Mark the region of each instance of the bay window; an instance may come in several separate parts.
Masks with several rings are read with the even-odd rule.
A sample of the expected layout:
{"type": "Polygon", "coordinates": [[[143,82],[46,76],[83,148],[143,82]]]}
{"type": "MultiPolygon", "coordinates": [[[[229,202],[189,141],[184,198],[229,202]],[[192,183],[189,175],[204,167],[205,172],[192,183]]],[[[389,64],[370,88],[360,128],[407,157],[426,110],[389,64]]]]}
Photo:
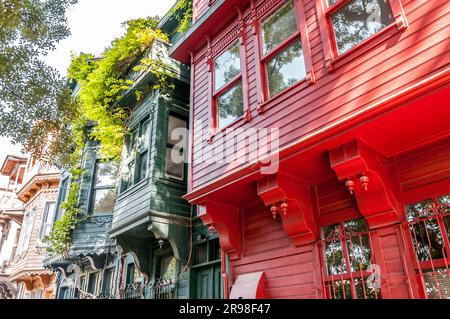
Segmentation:
{"type": "Polygon", "coordinates": [[[116,166],[112,163],[105,163],[98,161],[96,163],[94,175],[95,176],[93,184],[92,196],[91,209],[91,213],[95,215],[102,214],[109,214],[113,212],[115,199],[115,185],[117,170],[116,166]]]}
{"type": "Polygon", "coordinates": [[[142,122],[127,135],[125,142],[125,151],[124,160],[122,164],[122,170],[120,188],[121,192],[125,191],[141,181],[148,177],[149,154],[151,121],[145,118],[142,122]]]}
{"type": "Polygon", "coordinates": [[[322,239],[321,244],[323,252],[324,266],[324,285],[326,289],[326,297],[333,299],[376,299],[381,298],[380,287],[375,283],[369,282],[368,278],[372,274],[369,270],[373,260],[370,237],[367,225],[364,219],[359,219],[335,224],[322,228],[322,239]]]}
{"type": "Polygon", "coordinates": [[[293,0],[289,0],[273,13],[266,18],[261,23],[261,62],[264,66],[266,83],[268,88],[265,99],[270,99],[286,89],[306,78],[306,73],[305,60],[300,30],[297,23],[296,10],[293,0]]]}
{"type": "Polygon", "coordinates": [[[235,43],[228,49],[220,55],[214,60],[214,90],[213,98],[215,107],[213,107],[213,126],[216,130],[220,130],[226,127],[244,115],[244,103],[242,79],[240,53],[240,48],[239,43],[235,43]]]}

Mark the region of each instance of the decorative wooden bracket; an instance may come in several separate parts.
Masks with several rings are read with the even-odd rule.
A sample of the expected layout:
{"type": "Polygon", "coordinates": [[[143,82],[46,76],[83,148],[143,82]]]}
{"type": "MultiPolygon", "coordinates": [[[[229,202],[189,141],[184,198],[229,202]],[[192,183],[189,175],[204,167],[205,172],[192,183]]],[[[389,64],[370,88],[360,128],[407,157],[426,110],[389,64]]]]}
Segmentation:
{"type": "Polygon", "coordinates": [[[377,228],[396,223],[400,221],[402,208],[395,196],[396,193],[393,186],[393,180],[387,168],[386,161],[384,157],[375,150],[358,140],[355,140],[329,151],[331,166],[336,173],[340,181],[346,181],[346,185],[350,192],[355,194],[360,211],[367,221],[370,228],[377,228]]]}
{"type": "Polygon", "coordinates": [[[240,217],[238,208],[234,206],[214,201],[208,201],[199,206],[199,216],[205,225],[212,227],[218,232],[220,240],[221,249],[228,254],[230,260],[234,260],[239,259],[241,247],[241,233],[242,235],[240,217]]]}
{"type": "Polygon", "coordinates": [[[317,237],[317,233],[314,220],[311,197],[310,188],[299,181],[285,175],[280,173],[268,176],[258,181],[257,186],[257,192],[267,206],[277,207],[276,205],[280,204],[280,216],[282,220],[283,226],[286,233],[290,238],[295,246],[299,246],[311,243],[315,241],[317,237]]]}

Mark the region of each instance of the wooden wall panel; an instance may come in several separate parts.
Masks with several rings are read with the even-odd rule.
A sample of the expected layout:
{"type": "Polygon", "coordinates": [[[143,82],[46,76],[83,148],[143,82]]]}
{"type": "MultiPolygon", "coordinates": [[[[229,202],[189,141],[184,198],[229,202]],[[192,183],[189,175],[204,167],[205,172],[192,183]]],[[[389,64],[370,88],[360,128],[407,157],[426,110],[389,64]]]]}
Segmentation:
{"type": "Polygon", "coordinates": [[[317,266],[316,253],[316,249],[314,245],[308,245],[300,247],[296,247],[292,246],[288,237],[284,232],[280,221],[273,219],[268,208],[257,206],[245,211],[243,217],[244,232],[243,247],[243,255],[240,260],[233,262],[233,270],[234,280],[238,275],[260,271],[264,271],[266,275],[266,297],[271,298],[318,298],[321,284],[317,279],[321,268],[317,266]]]}
{"type": "Polygon", "coordinates": [[[441,181],[446,179],[450,179],[450,140],[446,139],[440,143],[425,147],[410,153],[397,157],[395,160],[400,183],[403,191],[408,191],[418,187],[441,181]]]}
{"type": "MultiPolygon", "coordinates": [[[[336,70],[329,75],[324,67],[324,57],[319,27],[315,0],[304,0],[305,13],[316,80],[314,86],[300,85],[274,99],[275,105],[262,114],[258,114],[258,84],[256,52],[251,25],[246,26],[246,46],[250,104],[252,119],[249,123],[239,122],[234,128],[267,128],[276,127],[280,129],[280,146],[284,147],[301,138],[306,138],[319,129],[337,122],[344,117],[363,110],[368,106],[417,83],[448,65],[450,58],[448,46],[448,27],[447,22],[450,5],[447,1],[402,1],[409,26],[404,32],[399,32],[362,54],[354,53],[349,61],[336,63],[336,70]]],[[[225,145],[228,137],[221,133],[215,135],[212,143],[208,145],[210,116],[209,86],[210,87],[205,54],[206,46],[197,52],[195,59],[194,85],[196,89],[194,93],[194,134],[193,145],[194,159],[198,159],[200,153],[225,145]]],[[[193,166],[193,190],[203,187],[225,174],[238,170],[246,165],[237,162],[227,163],[208,163],[195,160],[193,166]]],[[[223,37],[236,22],[234,22],[211,39],[213,45],[223,37]]],[[[238,150],[248,158],[248,148],[238,150]]]]}

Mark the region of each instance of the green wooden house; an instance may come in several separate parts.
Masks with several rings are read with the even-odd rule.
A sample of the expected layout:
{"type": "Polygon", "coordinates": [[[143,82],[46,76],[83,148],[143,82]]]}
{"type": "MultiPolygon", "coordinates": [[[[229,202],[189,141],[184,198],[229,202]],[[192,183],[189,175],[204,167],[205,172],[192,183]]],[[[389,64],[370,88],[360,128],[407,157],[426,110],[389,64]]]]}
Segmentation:
{"type": "MultiPolygon", "coordinates": [[[[102,161],[98,153],[99,146],[98,142],[89,139],[85,146],[82,162],[83,173],[79,181],[80,187],[78,206],[84,217],[82,222],[76,225],[72,233],[72,244],[66,256],[49,256],[44,262],[46,267],[53,269],[57,274],[57,287],[56,299],[78,299],[115,298],[116,285],[118,273],[117,268],[119,259],[115,242],[107,233],[112,224],[112,218],[116,188],[117,165],[102,161]]],[[[61,171],[61,180],[57,200],[55,221],[61,218],[64,211],[59,205],[66,200],[72,177],[64,167],[61,171]]]]}
{"type": "MultiPolygon", "coordinates": [[[[188,142],[190,71],[186,66],[172,60],[167,55],[171,44],[156,41],[148,54],[162,58],[174,73],[173,81],[174,89],[165,94],[159,90],[150,89],[155,81],[154,75],[147,73],[130,74],[136,85],[124,94],[118,104],[131,110],[131,114],[128,120],[128,128],[130,133],[126,138],[120,169],[120,179],[112,224],[109,234],[116,239],[118,247],[123,253],[121,260],[121,275],[117,284],[122,299],[142,298],[149,299],[222,298],[219,242],[216,234],[210,234],[209,229],[204,227],[196,214],[195,207],[191,207],[182,197],[186,194],[188,173],[186,163],[188,142]],[[134,92],[137,90],[146,92],[138,101],[134,92]],[[181,163],[170,155],[174,153],[185,160],[181,163]]],[[[170,36],[171,43],[181,35],[177,31],[178,21],[173,15],[169,14],[161,20],[159,27],[170,36]]]]}

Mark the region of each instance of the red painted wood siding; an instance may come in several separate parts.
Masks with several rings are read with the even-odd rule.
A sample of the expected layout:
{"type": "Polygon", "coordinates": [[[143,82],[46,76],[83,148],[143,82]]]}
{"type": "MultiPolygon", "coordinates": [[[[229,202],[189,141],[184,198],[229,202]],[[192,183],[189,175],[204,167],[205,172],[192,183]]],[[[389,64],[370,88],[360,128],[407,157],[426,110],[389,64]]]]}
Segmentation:
{"type": "Polygon", "coordinates": [[[209,3],[214,2],[210,0],[193,0],[193,20],[195,21],[199,19],[206,11],[209,7],[209,3]]]}
{"type": "MultiPolygon", "coordinates": [[[[328,75],[324,66],[325,62],[316,7],[316,0],[304,0],[304,5],[314,70],[317,82],[310,86],[304,83],[275,98],[272,107],[262,114],[257,113],[258,101],[258,82],[253,33],[250,24],[246,28],[247,69],[249,82],[249,97],[252,119],[249,123],[240,122],[234,127],[251,128],[265,128],[276,127],[280,128],[280,146],[284,147],[301,138],[305,138],[319,129],[337,122],[341,119],[416,83],[448,66],[450,58],[448,43],[448,23],[450,4],[447,0],[401,0],[409,26],[404,32],[397,32],[360,56],[357,51],[347,55],[351,59],[337,62],[335,71],[328,75]]],[[[193,94],[193,124],[194,130],[193,147],[194,159],[204,152],[225,144],[226,136],[222,133],[215,135],[212,143],[208,145],[210,118],[210,87],[205,45],[195,56],[194,71],[193,77],[195,90],[193,94]]],[[[193,190],[206,185],[218,178],[245,166],[237,163],[201,163],[195,161],[192,168],[193,190]]],[[[213,45],[223,37],[236,24],[235,20],[225,30],[210,39],[213,45]]],[[[207,0],[200,0],[195,3],[203,8],[207,0]]],[[[241,150],[245,155],[248,150],[241,150]]],[[[249,12],[244,12],[245,18],[249,12]]]]}
{"type": "Polygon", "coordinates": [[[317,298],[321,297],[320,267],[317,261],[317,247],[313,244],[300,247],[291,246],[289,239],[284,232],[280,221],[274,221],[268,209],[260,206],[255,206],[243,212],[244,235],[243,240],[243,255],[241,259],[232,263],[234,280],[241,274],[264,271],[266,275],[266,298],[317,298]]]}
{"type": "Polygon", "coordinates": [[[447,139],[439,143],[432,145],[398,157],[395,159],[400,183],[402,191],[409,191],[416,188],[421,187],[444,180],[450,180],[450,139],[447,139]]]}

